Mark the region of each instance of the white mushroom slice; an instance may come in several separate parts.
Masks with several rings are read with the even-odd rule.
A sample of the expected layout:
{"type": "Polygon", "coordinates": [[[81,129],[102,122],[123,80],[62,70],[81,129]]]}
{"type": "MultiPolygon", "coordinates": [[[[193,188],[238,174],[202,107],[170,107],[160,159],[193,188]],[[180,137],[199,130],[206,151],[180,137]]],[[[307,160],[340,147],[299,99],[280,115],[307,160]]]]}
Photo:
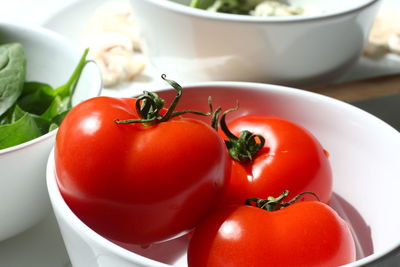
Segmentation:
{"type": "Polygon", "coordinates": [[[380,14],[376,18],[369,36],[369,42],[371,45],[380,46],[386,46],[389,37],[392,33],[393,29],[392,28],[388,23],[387,19],[384,15],[380,14]]]}
{"type": "Polygon", "coordinates": [[[267,0],[262,2],[256,6],[254,10],[250,12],[251,15],[256,16],[264,16],[262,17],[271,16],[286,16],[299,15],[304,13],[304,9],[299,7],[295,7],[281,2],[271,0],[267,0]]]}
{"type": "Polygon", "coordinates": [[[387,53],[389,49],[386,43],[375,43],[372,41],[368,41],[364,48],[363,54],[366,56],[371,57],[379,57],[387,53]]]}
{"type": "Polygon", "coordinates": [[[143,71],[145,65],[143,60],[136,58],[135,55],[124,49],[120,47],[116,46],[117,47],[111,47],[106,50],[98,51],[99,53],[95,55],[95,59],[99,66],[102,73],[104,85],[107,86],[112,86],[124,81],[128,81],[131,80],[143,71]]]}
{"type": "Polygon", "coordinates": [[[86,46],[90,47],[90,52],[92,56],[96,56],[100,51],[107,50],[112,47],[119,46],[128,51],[133,51],[133,45],[128,37],[119,33],[111,32],[99,32],[97,33],[92,33],[84,38],[83,43],[86,46]]]}
{"type": "Polygon", "coordinates": [[[141,44],[139,29],[133,15],[132,9],[128,2],[122,1],[116,1],[114,2],[107,2],[97,10],[92,18],[88,23],[85,29],[85,32],[90,34],[94,33],[109,32],[121,33],[122,35],[126,36],[130,39],[133,44],[134,49],[138,51],[141,49],[140,42],[141,44]]]}
{"type": "Polygon", "coordinates": [[[87,25],[84,32],[85,36],[83,40],[84,47],[89,47],[90,54],[97,63],[102,73],[103,81],[104,85],[108,87],[115,85],[121,82],[131,80],[144,70],[145,65],[144,60],[137,57],[137,52],[141,50],[141,41],[139,37],[139,29],[133,17],[132,9],[128,1],[114,1],[106,3],[97,9],[95,13],[87,25]]]}
{"type": "Polygon", "coordinates": [[[396,34],[391,35],[388,41],[388,46],[391,52],[398,54],[400,54],[400,32],[396,34]]]}
{"type": "Polygon", "coordinates": [[[395,52],[396,48],[396,40],[394,36],[400,33],[400,13],[396,11],[388,9],[381,9],[378,13],[375,20],[369,36],[368,42],[364,50],[364,54],[367,56],[380,56],[383,54],[390,52],[395,52]],[[389,40],[391,40],[392,45],[389,45],[389,40]]]}

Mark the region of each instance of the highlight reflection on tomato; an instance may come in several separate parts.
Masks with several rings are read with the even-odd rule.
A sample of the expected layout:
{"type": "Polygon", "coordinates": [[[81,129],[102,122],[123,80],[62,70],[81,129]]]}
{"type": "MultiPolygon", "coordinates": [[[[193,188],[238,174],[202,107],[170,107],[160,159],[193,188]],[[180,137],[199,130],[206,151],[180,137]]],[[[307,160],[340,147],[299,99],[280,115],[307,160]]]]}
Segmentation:
{"type": "MultiPolygon", "coordinates": [[[[278,195],[284,190],[288,189],[292,197],[305,191],[310,191],[316,193],[323,202],[329,202],[332,192],[332,174],[330,164],[327,153],[316,138],[307,130],[303,127],[295,123],[285,119],[271,116],[259,115],[247,115],[238,118],[227,124],[228,129],[236,136],[239,136],[242,131],[246,130],[254,134],[261,135],[266,140],[262,147],[254,156],[250,161],[242,163],[234,159],[231,160],[231,177],[228,187],[226,197],[226,202],[242,204],[247,198],[254,197],[264,198],[268,195],[278,195]]],[[[220,135],[227,140],[226,134],[220,130],[220,135]]]]}

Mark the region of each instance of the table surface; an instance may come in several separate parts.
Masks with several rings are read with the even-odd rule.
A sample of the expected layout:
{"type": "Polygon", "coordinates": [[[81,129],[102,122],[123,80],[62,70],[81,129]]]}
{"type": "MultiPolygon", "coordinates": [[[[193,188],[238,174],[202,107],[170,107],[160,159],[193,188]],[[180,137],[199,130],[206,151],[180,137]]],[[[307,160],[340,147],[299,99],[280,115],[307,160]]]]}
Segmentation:
{"type": "MultiPolygon", "coordinates": [[[[394,60],[389,57],[377,62],[366,58],[361,58],[354,68],[334,84],[317,86],[307,89],[339,99],[350,103],[373,114],[400,130],[400,120],[398,114],[400,114],[400,57],[394,60]]],[[[25,232],[8,240],[0,242],[0,266],[15,267],[62,267],[69,266],[69,260],[53,214],[49,214],[47,218],[39,224],[25,232]]],[[[0,0],[0,20],[10,21],[41,26],[47,17],[59,10],[79,0],[4,0],[0,0]]],[[[400,11],[400,0],[384,0],[384,4],[396,5],[400,11]]]]}

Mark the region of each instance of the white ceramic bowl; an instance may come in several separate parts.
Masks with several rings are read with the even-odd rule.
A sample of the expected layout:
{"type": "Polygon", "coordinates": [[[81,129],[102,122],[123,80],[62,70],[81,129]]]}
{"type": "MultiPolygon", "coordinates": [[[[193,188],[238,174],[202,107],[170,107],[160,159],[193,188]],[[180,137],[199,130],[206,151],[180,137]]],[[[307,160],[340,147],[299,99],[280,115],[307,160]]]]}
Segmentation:
{"type": "Polygon", "coordinates": [[[168,72],[169,76],[184,82],[213,81],[241,81],[264,82],[287,85],[310,85],[335,79],[349,69],[359,58],[381,0],[323,0],[288,0],[293,4],[316,10],[329,10],[329,12],[300,16],[262,18],[246,15],[237,15],[217,13],[184,6],[191,0],[131,0],[131,3],[146,42],[145,50],[154,66],[162,73],[168,72]]]}
{"type": "MultiPolygon", "coordinates": [[[[16,146],[0,150],[0,241],[26,230],[38,222],[50,212],[50,202],[46,191],[45,176],[46,162],[55,138],[56,130],[37,138],[16,146]]],[[[25,25],[19,25],[12,23],[0,22],[0,43],[19,42],[23,45],[27,61],[27,81],[33,81],[44,82],[56,87],[65,84],[72,73],[83,53],[83,49],[79,48],[70,41],[53,32],[36,27],[32,27],[25,25]]],[[[84,99],[99,95],[101,90],[101,77],[97,66],[93,64],[88,64],[83,71],[72,103],[77,103],[84,99]]]]}
{"type": "MultiPolygon", "coordinates": [[[[225,109],[234,106],[238,98],[241,108],[230,116],[232,120],[234,116],[250,113],[277,115],[294,121],[309,129],[329,152],[334,176],[334,194],[331,205],[351,226],[356,243],[358,260],[347,266],[370,266],[374,264],[381,266],[385,263],[395,266],[400,265],[400,260],[396,263],[396,254],[400,252],[400,213],[398,213],[398,191],[400,187],[400,133],[387,124],[370,114],[343,102],[310,92],[280,86],[254,83],[224,82],[213,82],[184,86],[183,96],[177,109],[182,110],[190,107],[196,110],[204,110],[205,100],[210,94],[216,107],[220,105],[225,109]]],[[[187,237],[145,249],[132,246],[128,248],[138,253],[133,253],[105,239],[93,231],[77,218],[64,201],[57,186],[54,168],[54,159],[51,153],[47,168],[47,184],[50,197],[73,267],[80,267],[165,266],[186,266],[185,249],[187,237]]],[[[175,92],[170,90],[160,90],[159,95],[170,101],[175,92]]]]}

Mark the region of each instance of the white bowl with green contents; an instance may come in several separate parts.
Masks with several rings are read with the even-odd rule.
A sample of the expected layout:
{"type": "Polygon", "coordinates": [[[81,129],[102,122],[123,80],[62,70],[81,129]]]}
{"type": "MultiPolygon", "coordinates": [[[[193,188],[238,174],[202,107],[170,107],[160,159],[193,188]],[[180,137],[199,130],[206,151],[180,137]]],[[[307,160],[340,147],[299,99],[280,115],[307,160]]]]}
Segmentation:
{"type": "MultiPolygon", "coordinates": [[[[166,72],[182,82],[215,81],[240,81],[263,82],[295,86],[311,85],[336,79],[346,72],[360,57],[381,0],[327,0],[323,1],[307,0],[271,1],[282,3],[288,3],[293,7],[303,8],[305,12],[298,15],[282,16],[258,16],[222,13],[190,7],[191,0],[130,0],[131,4],[146,43],[145,48],[151,63],[162,73],[166,72]]],[[[222,0],[197,0],[201,3],[228,3],[222,0]]],[[[252,1],[229,1],[233,3],[242,3],[263,2],[260,0],[252,1]]],[[[275,15],[279,15],[279,11],[274,11],[275,15]]]]}
{"type": "MultiPolygon", "coordinates": [[[[62,116],[63,109],[55,103],[59,100],[68,106],[67,96],[70,88],[61,93],[55,101],[56,96],[49,96],[49,89],[58,88],[67,83],[84,55],[84,50],[65,38],[53,32],[37,27],[0,22],[0,242],[29,228],[37,223],[50,212],[50,204],[46,190],[45,177],[46,162],[50,151],[53,145],[57,129],[57,116],[62,116]],[[25,113],[27,107],[30,112],[36,110],[39,115],[25,113]],[[38,105],[37,97],[43,100],[44,106],[38,105]],[[40,84],[30,83],[29,87],[27,82],[40,82],[40,84]],[[44,90],[45,83],[51,86],[44,90]],[[49,103],[54,107],[59,107],[51,110],[49,103]]],[[[80,66],[85,65],[82,72],[70,102],[73,105],[83,100],[99,95],[101,91],[101,78],[99,70],[95,64],[84,64],[82,59],[80,66]]]]}

